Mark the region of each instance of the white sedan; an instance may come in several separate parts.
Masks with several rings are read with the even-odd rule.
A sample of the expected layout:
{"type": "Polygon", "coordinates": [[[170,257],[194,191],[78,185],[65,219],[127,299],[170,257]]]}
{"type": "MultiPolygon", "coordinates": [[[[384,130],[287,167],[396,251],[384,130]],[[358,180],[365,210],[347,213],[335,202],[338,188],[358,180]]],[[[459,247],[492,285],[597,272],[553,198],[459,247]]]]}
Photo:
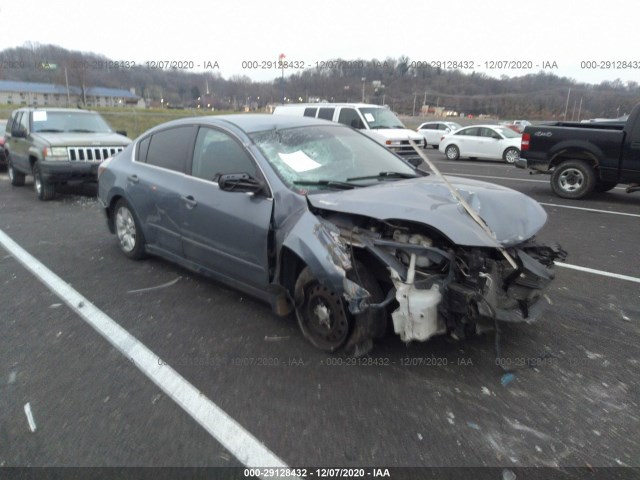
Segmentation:
{"type": "Polygon", "coordinates": [[[476,125],[462,128],[452,133],[443,136],[440,141],[439,150],[450,160],[456,160],[462,157],[489,159],[500,159],[512,164],[520,157],[521,135],[507,127],[496,125],[476,125]]]}
{"type": "Polygon", "coordinates": [[[417,129],[417,132],[424,136],[426,142],[425,146],[431,146],[434,148],[438,148],[439,143],[442,136],[457,130],[461,128],[461,125],[455,122],[443,121],[433,121],[429,122],[422,123],[417,129]]]}

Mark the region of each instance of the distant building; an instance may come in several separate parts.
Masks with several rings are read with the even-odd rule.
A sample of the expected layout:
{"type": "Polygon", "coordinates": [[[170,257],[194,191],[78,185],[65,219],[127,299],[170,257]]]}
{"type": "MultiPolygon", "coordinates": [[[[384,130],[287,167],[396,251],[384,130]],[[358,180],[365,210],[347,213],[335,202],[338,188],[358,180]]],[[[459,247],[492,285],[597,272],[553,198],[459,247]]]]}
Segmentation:
{"type": "Polygon", "coordinates": [[[53,84],[26,82],[0,80],[0,104],[60,107],[75,106],[82,103],[88,107],[104,106],[115,107],[135,107],[144,108],[145,104],[143,99],[136,95],[134,89],[129,90],[100,87],[86,87],[84,95],[81,88],[74,86],[69,86],[68,91],[66,86],[53,84]]]}

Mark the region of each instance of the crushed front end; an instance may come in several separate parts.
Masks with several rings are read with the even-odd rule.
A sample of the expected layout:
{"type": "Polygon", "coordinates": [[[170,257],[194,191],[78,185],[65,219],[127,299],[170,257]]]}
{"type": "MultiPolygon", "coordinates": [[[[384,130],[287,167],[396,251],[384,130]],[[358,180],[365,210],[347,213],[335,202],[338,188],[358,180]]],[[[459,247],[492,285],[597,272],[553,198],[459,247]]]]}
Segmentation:
{"type": "Polygon", "coordinates": [[[476,332],[480,324],[497,321],[518,322],[532,322],[538,319],[548,302],[544,292],[554,277],[553,264],[555,260],[563,260],[567,254],[559,247],[540,246],[532,239],[506,249],[518,266],[514,269],[498,248],[459,246],[453,244],[440,234],[424,226],[401,222],[385,222],[342,215],[328,215],[340,230],[342,243],[373,272],[387,294],[384,304],[371,304],[370,299],[362,298],[356,305],[352,300],[348,305],[352,313],[361,313],[370,308],[385,308],[390,315],[395,333],[404,341],[424,341],[435,335],[448,333],[461,338],[476,332]]]}

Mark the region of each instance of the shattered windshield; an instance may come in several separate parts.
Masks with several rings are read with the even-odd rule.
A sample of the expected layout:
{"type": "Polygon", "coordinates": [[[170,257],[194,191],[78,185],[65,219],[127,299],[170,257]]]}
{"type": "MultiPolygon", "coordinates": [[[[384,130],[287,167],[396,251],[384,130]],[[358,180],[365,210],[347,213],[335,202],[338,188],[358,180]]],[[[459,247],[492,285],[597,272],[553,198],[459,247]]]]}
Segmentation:
{"type": "Polygon", "coordinates": [[[393,112],[384,108],[359,108],[362,114],[368,124],[370,129],[399,128],[403,129],[405,128],[401,121],[397,118],[393,112]]]}
{"type": "Polygon", "coordinates": [[[251,134],[252,138],[277,173],[290,188],[300,190],[301,185],[310,190],[367,186],[382,181],[390,181],[417,176],[416,171],[382,146],[359,132],[340,126],[312,126],[268,131],[251,134]]]}

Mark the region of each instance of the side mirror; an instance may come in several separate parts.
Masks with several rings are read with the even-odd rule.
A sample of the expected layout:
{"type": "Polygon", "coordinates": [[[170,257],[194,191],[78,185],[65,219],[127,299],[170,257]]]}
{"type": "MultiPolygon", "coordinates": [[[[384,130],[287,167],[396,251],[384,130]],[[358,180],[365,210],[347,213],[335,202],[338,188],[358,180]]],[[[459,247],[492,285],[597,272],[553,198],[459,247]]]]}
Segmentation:
{"type": "Polygon", "coordinates": [[[261,180],[252,177],[246,173],[233,173],[229,174],[223,174],[219,176],[217,180],[220,189],[224,191],[233,192],[240,192],[257,194],[263,190],[265,186],[261,180]]]}
{"type": "Polygon", "coordinates": [[[14,130],[13,130],[11,134],[14,138],[26,138],[27,134],[26,135],[26,130],[23,128],[19,128],[14,130]]]}

